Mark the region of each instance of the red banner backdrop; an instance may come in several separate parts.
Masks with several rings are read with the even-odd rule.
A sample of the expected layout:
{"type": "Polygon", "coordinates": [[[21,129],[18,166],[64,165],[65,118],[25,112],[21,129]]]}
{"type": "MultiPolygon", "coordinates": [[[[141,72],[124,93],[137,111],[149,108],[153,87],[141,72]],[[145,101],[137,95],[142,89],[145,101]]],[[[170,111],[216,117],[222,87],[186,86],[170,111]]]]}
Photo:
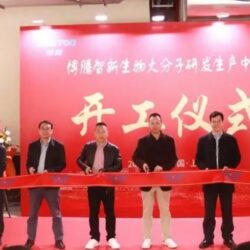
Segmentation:
{"type": "MultiPolygon", "coordinates": [[[[21,29],[21,129],[22,167],[24,173],[28,144],[37,138],[37,123],[46,118],[54,123],[54,136],[65,144],[67,161],[66,172],[79,172],[76,161],[83,145],[88,141],[93,139],[93,130],[96,122],[102,120],[108,124],[110,132],[110,141],[119,146],[123,157],[124,172],[128,170],[129,161],[139,138],[148,133],[146,118],[149,113],[158,112],[162,114],[166,132],[175,138],[179,160],[176,170],[196,170],[194,160],[198,138],[210,130],[208,115],[214,110],[222,110],[225,115],[225,130],[237,137],[242,155],[241,169],[249,169],[250,155],[249,127],[250,113],[250,43],[250,23],[219,23],[187,23],[141,24],[90,25],[39,27],[26,27],[21,29]]],[[[201,216],[203,212],[203,200],[200,185],[173,187],[171,206],[173,216],[201,216]]],[[[61,192],[62,200],[62,211],[64,215],[87,215],[86,187],[64,187],[61,192]]],[[[126,217],[141,216],[141,198],[137,187],[117,187],[117,215],[126,217]]],[[[236,186],[235,215],[250,215],[249,185],[240,185],[236,186]]],[[[22,212],[26,216],[28,208],[28,198],[26,190],[22,196],[22,212]]],[[[43,214],[49,211],[45,206],[43,214]]]]}

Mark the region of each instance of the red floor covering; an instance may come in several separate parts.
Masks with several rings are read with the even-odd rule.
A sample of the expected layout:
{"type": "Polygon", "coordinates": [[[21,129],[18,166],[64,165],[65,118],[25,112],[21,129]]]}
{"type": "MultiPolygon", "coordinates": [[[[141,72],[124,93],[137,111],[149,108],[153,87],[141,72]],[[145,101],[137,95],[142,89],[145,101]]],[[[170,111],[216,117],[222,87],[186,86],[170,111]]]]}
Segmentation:
{"type": "MultiPolygon", "coordinates": [[[[174,218],[172,221],[172,237],[179,245],[178,250],[193,250],[198,249],[198,245],[203,238],[202,229],[202,218],[174,218]]],[[[83,218],[67,217],[63,219],[65,236],[64,240],[67,250],[83,250],[86,242],[89,238],[88,231],[89,233],[88,218],[83,218]]],[[[121,250],[131,250],[140,249],[142,238],[142,223],[141,219],[123,219],[117,218],[117,238],[121,245],[121,250]]],[[[26,217],[18,217],[16,218],[5,218],[5,232],[3,238],[3,245],[8,245],[23,244],[26,239],[26,217]]],[[[39,220],[36,243],[32,250],[52,250],[54,242],[51,226],[51,218],[47,217],[40,217],[39,220]]],[[[238,217],[234,219],[235,227],[234,238],[237,243],[250,240],[250,231],[249,227],[250,223],[250,217],[238,217]]],[[[161,239],[160,223],[159,219],[154,219],[153,232],[153,245],[150,250],[167,250],[167,247],[161,245],[162,237],[161,239]]],[[[221,218],[217,218],[217,224],[215,232],[215,245],[207,250],[226,250],[227,248],[223,246],[220,231],[221,218]]],[[[110,248],[106,246],[104,224],[104,220],[101,218],[101,245],[97,250],[109,250],[110,248]]]]}

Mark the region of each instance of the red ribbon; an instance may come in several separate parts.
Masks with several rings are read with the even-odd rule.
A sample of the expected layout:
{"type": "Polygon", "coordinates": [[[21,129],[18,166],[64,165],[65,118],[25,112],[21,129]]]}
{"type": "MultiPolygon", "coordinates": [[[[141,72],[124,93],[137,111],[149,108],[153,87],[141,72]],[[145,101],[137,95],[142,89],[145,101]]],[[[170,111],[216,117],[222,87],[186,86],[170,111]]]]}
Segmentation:
{"type": "Polygon", "coordinates": [[[141,173],[105,173],[87,176],[82,174],[62,173],[49,173],[30,175],[26,175],[0,178],[0,189],[11,189],[37,187],[72,187],[95,186],[120,186],[124,187],[135,186],[141,187],[146,186],[174,186],[199,185],[209,183],[227,183],[250,184],[250,171],[226,169],[228,170],[206,170],[184,171],[171,171],[163,172],[141,173]]]}

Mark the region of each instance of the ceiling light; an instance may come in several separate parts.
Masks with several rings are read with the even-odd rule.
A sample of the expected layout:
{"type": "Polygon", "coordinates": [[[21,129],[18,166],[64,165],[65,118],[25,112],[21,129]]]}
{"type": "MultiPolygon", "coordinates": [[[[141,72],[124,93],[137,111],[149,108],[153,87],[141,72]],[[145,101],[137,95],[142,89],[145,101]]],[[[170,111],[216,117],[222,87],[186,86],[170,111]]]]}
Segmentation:
{"type": "Polygon", "coordinates": [[[225,12],[219,12],[221,13],[217,13],[217,15],[216,15],[218,19],[228,18],[230,15],[229,13],[225,12]]]}
{"type": "Polygon", "coordinates": [[[163,15],[156,15],[152,16],[152,21],[156,22],[160,22],[165,20],[165,16],[163,15]]]}
{"type": "Polygon", "coordinates": [[[33,24],[40,25],[44,24],[44,20],[42,19],[34,19],[32,22],[33,24]]]}
{"type": "Polygon", "coordinates": [[[101,22],[107,21],[108,18],[107,15],[96,15],[95,18],[96,21],[100,21],[101,22]]]}

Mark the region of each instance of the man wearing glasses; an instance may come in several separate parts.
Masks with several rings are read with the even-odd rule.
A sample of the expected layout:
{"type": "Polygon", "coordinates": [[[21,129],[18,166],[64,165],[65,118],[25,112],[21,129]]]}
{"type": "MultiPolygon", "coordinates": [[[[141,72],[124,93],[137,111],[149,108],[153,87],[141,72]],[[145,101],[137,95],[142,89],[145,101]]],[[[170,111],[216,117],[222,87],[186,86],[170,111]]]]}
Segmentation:
{"type": "MultiPolygon", "coordinates": [[[[199,139],[196,156],[196,164],[200,169],[209,171],[211,169],[220,169],[224,170],[228,168],[236,168],[240,162],[241,157],[236,138],[228,134],[223,131],[223,124],[224,116],[222,112],[215,111],[210,114],[209,118],[212,131],[199,139]]],[[[220,201],[222,214],[222,223],[221,230],[224,243],[228,248],[233,249],[236,245],[233,239],[233,235],[232,233],[234,229],[233,220],[232,203],[234,188],[234,184],[220,183],[214,184],[206,184],[203,186],[204,198],[204,205],[205,213],[203,223],[203,228],[204,238],[198,248],[203,249],[210,247],[213,243],[214,237],[216,204],[218,197],[220,201]]]]}
{"type": "MultiPolygon", "coordinates": [[[[53,124],[49,121],[44,120],[39,123],[38,127],[38,131],[40,138],[34,142],[29,145],[28,152],[27,162],[26,164],[28,173],[32,175],[37,174],[43,174],[49,172],[61,172],[66,166],[64,146],[59,142],[52,138],[53,130],[53,124]]],[[[27,223],[27,230],[28,238],[25,244],[26,247],[30,248],[34,245],[36,236],[38,217],[38,213],[43,199],[45,199],[47,202],[52,215],[52,228],[54,233],[55,241],[55,247],[59,249],[65,249],[65,246],[63,242],[63,228],[59,202],[59,194],[60,188],[55,188],[46,187],[44,188],[30,188],[29,191],[30,206],[29,217],[27,223]]]]}

